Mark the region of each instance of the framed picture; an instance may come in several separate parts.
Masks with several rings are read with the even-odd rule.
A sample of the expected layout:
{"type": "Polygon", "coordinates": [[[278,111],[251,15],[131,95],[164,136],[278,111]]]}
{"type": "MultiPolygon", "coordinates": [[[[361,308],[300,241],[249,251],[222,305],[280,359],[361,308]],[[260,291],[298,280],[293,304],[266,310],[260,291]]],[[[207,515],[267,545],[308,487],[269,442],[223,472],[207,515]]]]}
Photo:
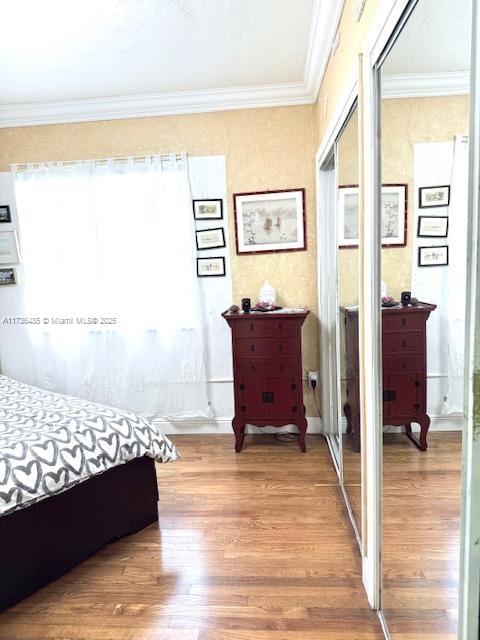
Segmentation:
{"type": "Polygon", "coordinates": [[[204,258],[197,258],[197,277],[218,277],[225,276],[225,257],[206,257],[204,258]]]}
{"type": "MultiPolygon", "coordinates": [[[[407,234],[407,202],[408,184],[386,184],[382,186],[381,203],[382,207],[381,216],[381,227],[382,247],[397,247],[406,246],[407,234]]],[[[338,243],[340,248],[358,247],[359,231],[359,189],[357,185],[339,187],[339,205],[338,209],[339,233],[338,243]]]]}
{"type": "Polygon", "coordinates": [[[0,205],[0,223],[11,223],[11,218],[10,207],[7,205],[0,205]]]}
{"type": "Polygon", "coordinates": [[[432,246],[430,247],[419,247],[418,252],[418,267],[443,266],[448,265],[449,257],[448,246],[432,246]]]}
{"type": "Polygon", "coordinates": [[[4,232],[0,232],[0,264],[18,264],[19,260],[19,254],[17,238],[15,231],[8,231],[4,232]]]}
{"type": "Polygon", "coordinates": [[[445,186],[423,187],[419,187],[419,208],[444,207],[449,206],[450,200],[450,185],[445,186]]]}
{"type": "Polygon", "coordinates": [[[248,254],[272,252],[306,250],[305,213],[305,189],[285,190],[234,194],[234,205],[237,254],[248,254]]]}
{"type": "Polygon", "coordinates": [[[194,220],[210,220],[223,219],[223,201],[220,199],[205,199],[201,200],[193,200],[194,220]]]}
{"type": "Polygon", "coordinates": [[[448,216],[419,216],[418,221],[417,237],[439,237],[446,238],[448,234],[448,226],[449,220],[448,216]]]}
{"type": "Polygon", "coordinates": [[[216,228],[196,231],[196,238],[197,250],[201,250],[225,247],[225,242],[224,231],[222,227],[216,228]]]}
{"type": "Polygon", "coordinates": [[[14,268],[0,268],[0,286],[5,285],[12,285],[16,284],[16,273],[14,268]]]}

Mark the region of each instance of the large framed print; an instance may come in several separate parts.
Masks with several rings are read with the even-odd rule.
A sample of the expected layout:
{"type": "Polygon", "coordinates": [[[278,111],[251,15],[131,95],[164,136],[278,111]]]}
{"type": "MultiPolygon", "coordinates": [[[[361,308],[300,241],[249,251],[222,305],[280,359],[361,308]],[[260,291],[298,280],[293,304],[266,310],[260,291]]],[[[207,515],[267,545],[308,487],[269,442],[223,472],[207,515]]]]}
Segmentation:
{"type": "Polygon", "coordinates": [[[305,188],[276,191],[241,193],[234,194],[235,231],[236,233],[237,255],[248,254],[287,251],[297,251],[306,250],[305,206],[305,188]]]}
{"type": "MultiPolygon", "coordinates": [[[[407,226],[408,184],[382,184],[381,205],[381,228],[382,248],[406,246],[407,236],[407,226]]],[[[359,237],[359,190],[358,185],[339,186],[338,199],[338,232],[339,236],[338,243],[340,248],[351,248],[358,247],[359,237]]]]}
{"type": "Polygon", "coordinates": [[[0,232],[0,264],[4,265],[11,264],[19,264],[19,254],[17,237],[15,231],[7,231],[5,232],[0,232]]]}

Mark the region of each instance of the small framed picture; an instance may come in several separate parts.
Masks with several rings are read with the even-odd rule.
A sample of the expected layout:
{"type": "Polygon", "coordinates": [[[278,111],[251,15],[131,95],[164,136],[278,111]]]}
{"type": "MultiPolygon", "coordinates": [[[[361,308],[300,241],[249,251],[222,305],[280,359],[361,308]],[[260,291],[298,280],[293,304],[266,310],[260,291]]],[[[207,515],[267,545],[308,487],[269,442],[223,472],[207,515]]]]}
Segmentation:
{"type": "Polygon", "coordinates": [[[14,268],[0,268],[0,286],[5,285],[12,285],[16,284],[16,273],[14,268]]]}
{"type": "Polygon", "coordinates": [[[290,189],[272,192],[238,193],[234,195],[234,206],[237,254],[247,254],[286,251],[306,250],[305,206],[305,189],[290,189]]]}
{"type": "Polygon", "coordinates": [[[446,238],[448,235],[448,226],[449,220],[448,216],[419,216],[418,221],[417,237],[439,237],[446,238]]]}
{"type": "Polygon", "coordinates": [[[197,258],[197,277],[220,277],[225,276],[225,257],[203,257],[201,258],[197,258]]]}
{"type": "Polygon", "coordinates": [[[18,264],[19,260],[19,254],[17,238],[15,231],[8,231],[4,232],[0,232],[0,264],[18,264]]]}
{"type": "Polygon", "coordinates": [[[225,243],[224,231],[222,227],[216,228],[196,231],[196,238],[197,250],[202,250],[218,248],[222,248],[226,246],[225,243]]]}
{"type": "Polygon", "coordinates": [[[418,247],[418,267],[443,266],[448,265],[449,257],[448,246],[434,246],[430,247],[418,247]]]}
{"type": "Polygon", "coordinates": [[[449,206],[450,200],[450,185],[445,186],[423,187],[419,187],[419,208],[444,207],[449,206]]]}
{"type": "Polygon", "coordinates": [[[205,199],[201,200],[193,200],[194,220],[217,220],[223,219],[223,203],[222,199],[205,199]]]}
{"type": "Polygon", "coordinates": [[[0,205],[0,223],[11,223],[11,216],[10,209],[9,205],[0,205]]]}

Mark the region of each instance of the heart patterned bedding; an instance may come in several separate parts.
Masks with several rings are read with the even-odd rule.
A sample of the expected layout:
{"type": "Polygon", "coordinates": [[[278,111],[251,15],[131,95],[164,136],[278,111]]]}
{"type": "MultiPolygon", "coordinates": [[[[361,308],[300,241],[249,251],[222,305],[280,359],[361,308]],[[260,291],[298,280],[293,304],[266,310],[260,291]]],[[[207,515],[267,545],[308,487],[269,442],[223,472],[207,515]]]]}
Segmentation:
{"type": "Polygon", "coordinates": [[[114,467],[145,455],[161,462],[173,461],[178,457],[175,447],[155,426],[139,416],[123,410],[43,390],[0,375],[0,515],[4,515],[66,490],[91,477],[114,467]]]}

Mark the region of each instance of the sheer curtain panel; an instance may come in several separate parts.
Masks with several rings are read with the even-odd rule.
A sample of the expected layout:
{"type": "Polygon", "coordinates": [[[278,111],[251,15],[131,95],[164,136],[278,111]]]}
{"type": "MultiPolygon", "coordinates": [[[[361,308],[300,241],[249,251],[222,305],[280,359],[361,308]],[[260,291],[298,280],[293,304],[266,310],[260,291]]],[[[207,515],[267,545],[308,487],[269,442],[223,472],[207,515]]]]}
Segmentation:
{"type": "Polygon", "coordinates": [[[45,388],[124,407],[152,419],[180,419],[211,416],[206,389],[203,325],[196,267],[195,243],[187,158],[183,154],[135,159],[42,164],[13,167],[19,220],[24,279],[19,288],[18,313],[40,321],[23,327],[4,327],[2,333],[2,360],[5,373],[45,388]]]}

